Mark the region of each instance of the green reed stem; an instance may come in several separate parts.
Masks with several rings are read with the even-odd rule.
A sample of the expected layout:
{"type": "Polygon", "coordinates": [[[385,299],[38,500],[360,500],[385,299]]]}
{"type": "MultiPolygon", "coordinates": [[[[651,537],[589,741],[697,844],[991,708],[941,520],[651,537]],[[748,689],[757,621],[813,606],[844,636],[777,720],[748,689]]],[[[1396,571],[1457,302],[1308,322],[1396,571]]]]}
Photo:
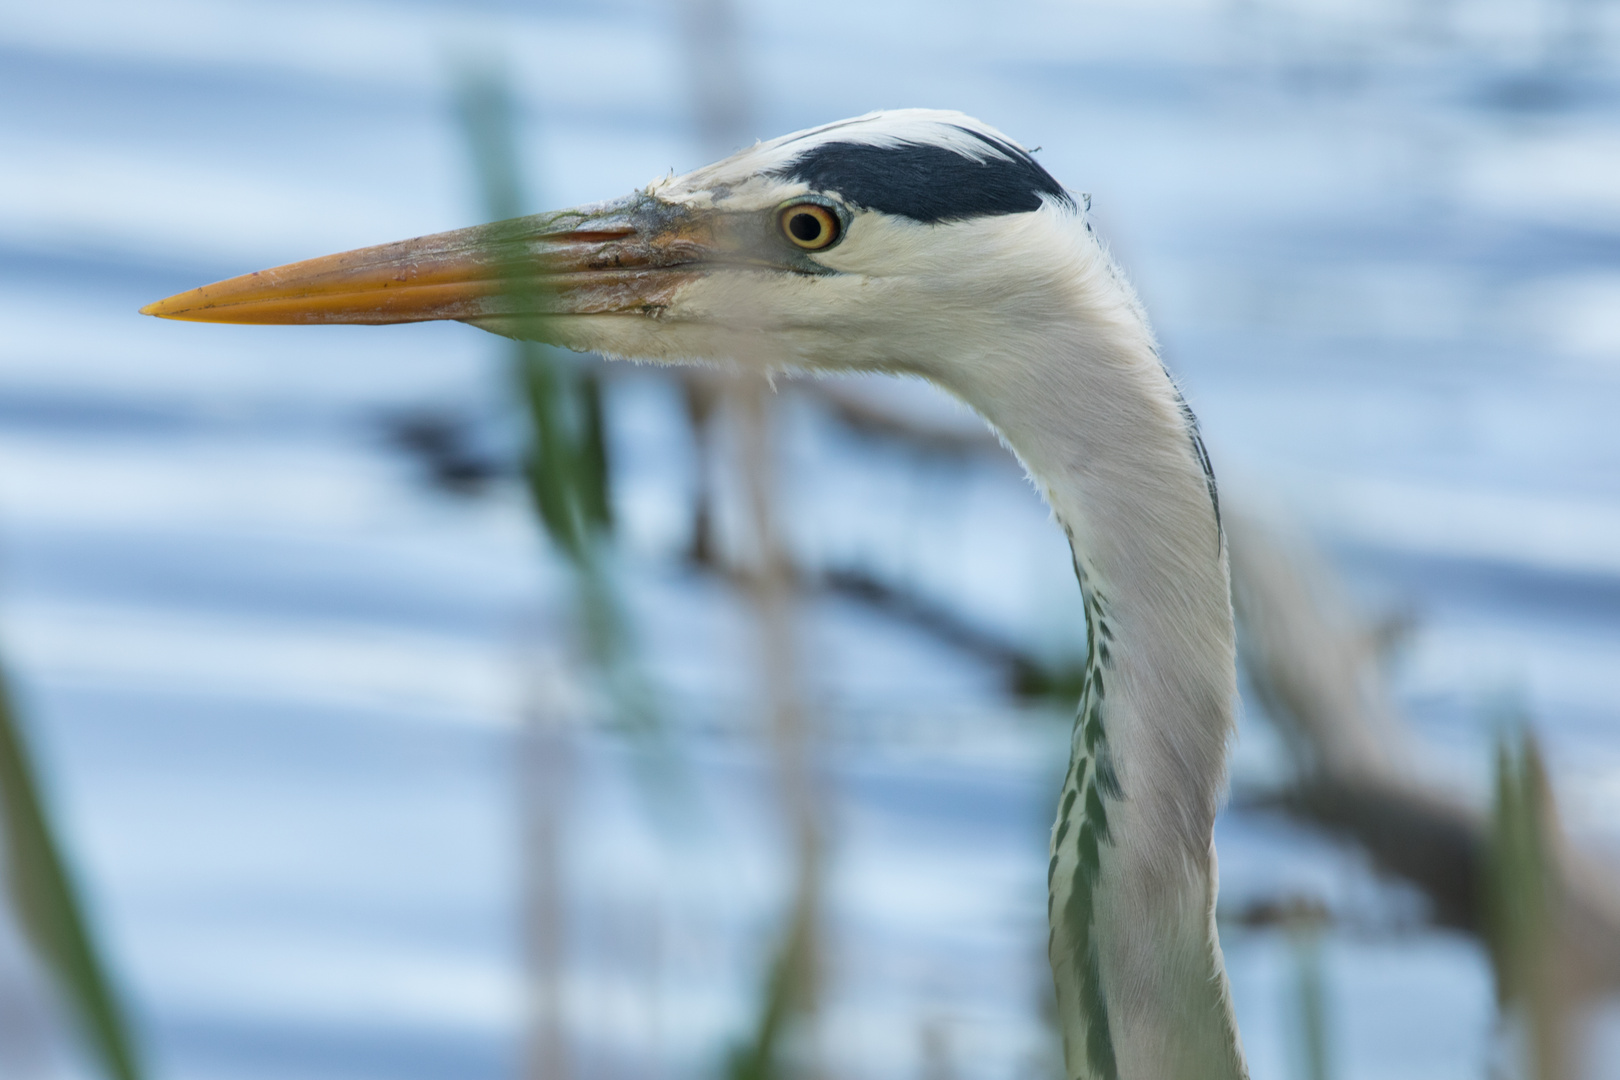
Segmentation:
{"type": "Polygon", "coordinates": [[[4,674],[0,672],[0,795],[7,862],[6,874],[19,923],[53,979],[97,1065],[112,1080],[140,1080],[143,1074],[124,1008],[113,985],[54,826],[47,811],[4,674]]]}

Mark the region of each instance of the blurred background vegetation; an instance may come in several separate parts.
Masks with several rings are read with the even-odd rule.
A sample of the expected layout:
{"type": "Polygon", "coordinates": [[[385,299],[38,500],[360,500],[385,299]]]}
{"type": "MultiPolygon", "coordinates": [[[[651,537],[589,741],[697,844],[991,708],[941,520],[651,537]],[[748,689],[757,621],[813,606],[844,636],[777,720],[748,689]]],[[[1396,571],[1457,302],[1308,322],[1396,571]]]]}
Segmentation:
{"type": "Polygon", "coordinates": [[[0,933],[0,1073],[23,1076],[545,1077],[1058,1076],[1044,953],[1045,841],[1085,643],[1067,551],[1017,467],[974,418],[922,385],[875,380],[755,382],[602,363],[453,326],[302,330],[164,325],[132,315],[139,304],[202,282],[302,257],[615,195],[763,137],[883,106],[961,107],[1030,145],[1093,214],[1140,289],[1210,445],[1229,511],[1246,705],[1220,845],[1223,940],[1255,1078],[1620,1077],[1620,542],[1620,454],[1610,405],[1620,370],[1620,9],[1612,0],[1188,0],[795,6],[767,0],[261,4],[163,0],[134,9],[87,0],[9,11],[0,31],[0,597],[0,648],[13,683],[0,711],[0,786],[11,916],[0,933]]]}

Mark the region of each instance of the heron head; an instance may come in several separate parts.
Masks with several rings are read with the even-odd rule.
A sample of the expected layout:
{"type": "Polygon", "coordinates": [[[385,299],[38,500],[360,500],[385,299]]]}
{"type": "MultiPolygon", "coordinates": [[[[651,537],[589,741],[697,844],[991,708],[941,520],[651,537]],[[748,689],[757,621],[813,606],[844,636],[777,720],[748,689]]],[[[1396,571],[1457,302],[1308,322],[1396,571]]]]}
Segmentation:
{"type": "Polygon", "coordinates": [[[145,314],[185,320],[257,324],[384,323],[453,319],[509,336],[537,339],[608,355],[669,362],[735,362],[768,369],[893,370],[939,375],[938,365],[969,359],[978,347],[959,315],[993,310],[1015,324],[1051,290],[1042,290],[1077,233],[1074,202],[1028,152],[992,128],[959,113],[923,109],[875,113],[763,142],[687,175],[660,180],[622,199],[332,255],[250,274],[183,293],[143,308],[145,314]]]}

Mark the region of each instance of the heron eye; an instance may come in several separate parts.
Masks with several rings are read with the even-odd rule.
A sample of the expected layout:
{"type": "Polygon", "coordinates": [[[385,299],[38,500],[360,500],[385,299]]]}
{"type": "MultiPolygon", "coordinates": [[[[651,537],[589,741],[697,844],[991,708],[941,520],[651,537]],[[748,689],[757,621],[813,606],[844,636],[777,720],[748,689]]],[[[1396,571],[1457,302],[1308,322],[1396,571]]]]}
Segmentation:
{"type": "Polygon", "coordinates": [[[839,238],[840,224],[838,217],[829,209],[816,203],[801,203],[787,207],[780,212],[779,221],[784,234],[795,246],[808,250],[820,250],[829,247],[839,238]]]}

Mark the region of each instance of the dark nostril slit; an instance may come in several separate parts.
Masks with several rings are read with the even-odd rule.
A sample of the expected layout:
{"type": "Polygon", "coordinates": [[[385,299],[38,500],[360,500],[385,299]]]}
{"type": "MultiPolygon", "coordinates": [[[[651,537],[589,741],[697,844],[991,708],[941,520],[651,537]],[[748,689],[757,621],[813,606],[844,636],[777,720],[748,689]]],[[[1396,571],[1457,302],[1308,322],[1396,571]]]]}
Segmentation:
{"type": "Polygon", "coordinates": [[[795,238],[804,242],[814,241],[820,236],[822,229],[821,223],[812,215],[805,213],[800,213],[792,216],[789,222],[789,230],[795,238]]]}
{"type": "Polygon", "coordinates": [[[627,238],[635,235],[635,229],[624,229],[577,231],[548,235],[547,239],[554,238],[570,242],[591,243],[600,243],[627,238]]]}

